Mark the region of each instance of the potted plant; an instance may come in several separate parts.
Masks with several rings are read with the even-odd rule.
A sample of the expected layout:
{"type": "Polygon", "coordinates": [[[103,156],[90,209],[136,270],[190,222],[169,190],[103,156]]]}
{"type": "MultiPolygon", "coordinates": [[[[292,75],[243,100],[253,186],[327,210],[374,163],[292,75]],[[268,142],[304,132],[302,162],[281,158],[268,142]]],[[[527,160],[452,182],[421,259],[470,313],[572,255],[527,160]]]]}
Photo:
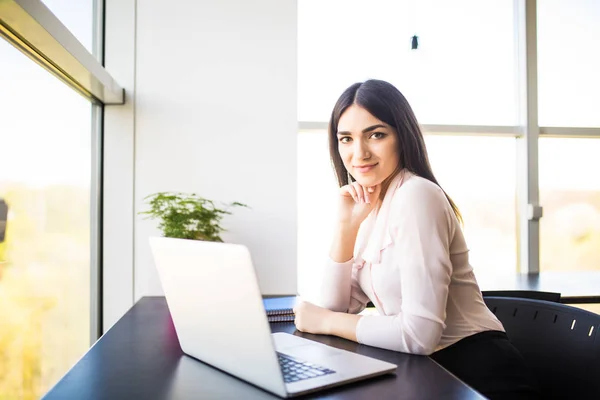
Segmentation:
{"type": "Polygon", "coordinates": [[[244,204],[237,202],[225,205],[226,209],[218,208],[213,201],[198,196],[194,193],[190,194],[178,192],[160,192],[147,196],[144,200],[151,209],[138,213],[152,219],[159,219],[159,228],[165,237],[219,242],[223,242],[220,235],[225,230],[220,224],[224,215],[231,214],[228,208],[237,206],[248,207],[244,204]]]}

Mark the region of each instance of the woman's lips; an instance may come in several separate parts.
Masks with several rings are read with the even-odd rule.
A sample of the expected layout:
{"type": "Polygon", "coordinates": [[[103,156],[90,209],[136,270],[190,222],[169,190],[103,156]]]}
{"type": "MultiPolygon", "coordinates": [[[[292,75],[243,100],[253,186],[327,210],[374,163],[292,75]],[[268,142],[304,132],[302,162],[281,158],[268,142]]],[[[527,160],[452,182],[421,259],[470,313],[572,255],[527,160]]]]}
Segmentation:
{"type": "Polygon", "coordinates": [[[354,166],[354,169],[359,172],[362,173],[366,173],[370,171],[379,164],[377,163],[368,165],[360,166],[354,166]]]}

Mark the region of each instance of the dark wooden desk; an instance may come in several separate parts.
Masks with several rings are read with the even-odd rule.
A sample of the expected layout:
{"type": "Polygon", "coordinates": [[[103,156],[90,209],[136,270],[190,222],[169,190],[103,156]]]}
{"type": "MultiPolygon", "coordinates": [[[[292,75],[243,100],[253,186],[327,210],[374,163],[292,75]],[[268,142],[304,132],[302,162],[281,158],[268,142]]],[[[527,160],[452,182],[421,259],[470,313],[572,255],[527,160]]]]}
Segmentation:
{"type": "Polygon", "coordinates": [[[517,274],[505,275],[499,274],[495,275],[491,274],[476,274],[481,290],[485,291],[490,290],[530,290],[561,293],[561,302],[568,304],[579,304],[600,303],[600,271],[548,271],[533,275],[523,274],[517,274]]]}
{"type": "MultiPolygon", "coordinates": [[[[183,354],[178,341],[164,297],[145,297],[135,304],[84,356],[45,396],[45,400],[82,399],[90,400],[101,399],[119,400],[121,399],[275,399],[279,398],[183,354]]],[[[373,348],[338,338],[312,335],[301,335],[327,344],[398,364],[397,374],[385,376],[332,389],[302,398],[353,399],[479,399],[484,398],[427,357],[415,356],[373,348]]],[[[272,324],[272,331],[295,332],[295,327],[290,323],[272,324]]]]}

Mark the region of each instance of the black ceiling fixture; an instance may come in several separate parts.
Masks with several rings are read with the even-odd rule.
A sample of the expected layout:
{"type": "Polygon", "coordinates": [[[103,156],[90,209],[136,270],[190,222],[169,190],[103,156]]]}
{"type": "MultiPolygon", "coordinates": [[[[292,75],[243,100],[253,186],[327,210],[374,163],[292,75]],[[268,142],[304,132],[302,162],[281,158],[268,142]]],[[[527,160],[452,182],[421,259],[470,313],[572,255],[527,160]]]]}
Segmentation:
{"type": "Polygon", "coordinates": [[[419,46],[418,40],[418,36],[414,35],[411,40],[411,49],[414,50],[418,49],[418,44],[419,46]]]}

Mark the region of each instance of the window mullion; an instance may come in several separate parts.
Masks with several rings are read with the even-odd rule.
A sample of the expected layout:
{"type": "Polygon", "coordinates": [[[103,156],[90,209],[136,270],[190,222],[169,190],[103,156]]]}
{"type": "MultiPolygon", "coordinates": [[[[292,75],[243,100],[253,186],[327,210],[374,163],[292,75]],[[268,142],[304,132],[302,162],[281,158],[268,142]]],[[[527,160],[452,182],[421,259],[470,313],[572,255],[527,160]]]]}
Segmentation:
{"type": "Polygon", "coordinates": [[[537,66],[537,7],[536,0],[515,0],[515,13],[517,50],[518,108],[518,118],[523,134],[517,138],[517,179],[518,185],[517,189],[518,231],[518,263],[520,272],[533,273],[538,273],[540,269],[539,262],[539,220],[543,214],[539,201],[538,143],[539,134],[538,113],[537,66]]]}

